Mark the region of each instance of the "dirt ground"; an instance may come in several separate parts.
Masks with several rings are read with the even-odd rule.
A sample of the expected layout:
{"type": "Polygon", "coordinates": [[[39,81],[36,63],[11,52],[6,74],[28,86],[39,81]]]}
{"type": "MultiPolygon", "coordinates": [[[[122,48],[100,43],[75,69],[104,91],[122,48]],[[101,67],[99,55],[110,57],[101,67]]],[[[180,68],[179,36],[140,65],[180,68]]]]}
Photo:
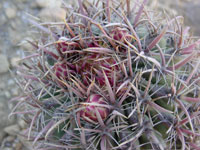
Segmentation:
{"type": "MultiPolygon", "coordinates": [[[[0,150],[27,150],[29,146],[28,143],[23,140],[21,140],[19,136],[17,136],[20,130],[23,130],[25,123],[21,120],[15,117],[8,118],[9,113],[14,106],[8,101],[20,94],[20,90],[17,85],[15,81],[14,76],[11,72],[16,70],[18,64],[18,60],[23,57],[23,51],[30,51],[30,45],[24,43],[24,39],[31,37],[32,31],[28,29],[30,29],[30,25],[27,19],[31,15],[43,18],[60,17],[62,18],[64,14],[63,10],[59,8],[60,3],[59,0],[0,0],[0,150]],[[53,14],[49,13],[56,8],[58,9],[53,14]]],[[[171,12],[175,15],[183,15],[185,18],[185,22],[186,26],[191,26],[191,30],[195,36],[200,36],[200,26],[199,28],[200,20],[200,0],[150,0],[149,5],[151,7],[158,9],[162,11],[166,9],[171,12]]],[[[71,0],[63,0],[67,3],[71,0]]]]}

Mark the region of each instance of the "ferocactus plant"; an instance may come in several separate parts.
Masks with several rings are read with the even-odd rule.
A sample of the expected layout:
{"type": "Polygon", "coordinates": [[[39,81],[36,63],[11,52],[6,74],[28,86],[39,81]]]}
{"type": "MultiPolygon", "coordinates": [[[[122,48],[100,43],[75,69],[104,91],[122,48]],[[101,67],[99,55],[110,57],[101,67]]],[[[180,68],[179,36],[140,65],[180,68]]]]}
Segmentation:
{"type": "Polygon", "coordinates": [[[157,12],[150,11],[144,7],[146,0],[141,4],[135,2],[132,8],[130,0],[123,1],[105,0],[91,2],[78,0],[79,7],[72,10],[66,5],[62,6],[69,11],[62,22],[40,24],[32,21],[37,28],[41,29],[39,41],[27,41],[34,46],[34,51],[24,59],[18,70],[18,80],[23,92],[16,107],[23,107],[23,112],[15,112],[11,114],[23,114],[23,119],[27,122],[28,127],[24,135],[34,146],[38,150],[115,150],[135,150],[152,149],[156,150],[177,149],[200,149],[198,142],[200,134],[199,122],[200,106],[200,75],[199,46],[200,40],[190,36],[188,28],[184,28],[182,24],[183,18],[179,16],[172,19],[157,12]]]}

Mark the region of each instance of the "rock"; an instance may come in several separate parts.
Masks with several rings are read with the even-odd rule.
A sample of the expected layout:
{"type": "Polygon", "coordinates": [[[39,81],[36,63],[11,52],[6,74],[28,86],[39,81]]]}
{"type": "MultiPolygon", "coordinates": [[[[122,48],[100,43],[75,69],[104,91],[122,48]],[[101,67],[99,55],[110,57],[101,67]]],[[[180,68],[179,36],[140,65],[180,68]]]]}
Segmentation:
{"type": "Polygon", "coordinates": [[[13,142],[14,141],[16,137],[14,136],[8,136],[7,138],[6,136],[6,141],[11,142],[13,142]]]}
{"type": "Polygon", "coordinates": [[[6,132],[4,130],[5,127],[10,125],[14,123],[16,119],[16,117],[12,117],[9,119],[8,120],[8,116],[10,112],[8,108],[8,106],[6,98],[2,96],[0,96],[0,141],[2,141],[2,139],[6,134],[6,132]]]}
{"type": "Polygon", "coordinates": [[[15,85],[15,80],[13,79],[9,79],[7,82],[8,85],[11,86],[15,85]]]}
{"type": "MultiPolygon", "coordinates": [[[[22,34],[23,36],[24,32],[20,33],[19,34],[18,28],[22,26],[23,26],[21,21],[18,19],[13,19],[9,21],[10,28],[13,30],[18,31],[18,36],[21,35],[22,34]]],[[[22,36],[20,36],[20,37],[21,37],[22,36]]]]}
{"type": "Polygon", "coordinates": [[[19,44],[24,37],[24,32],[20,33],[18,33],[20,32],[10,27],[8,30],[10,42],[11,42],[12,46],[17,46],[17,44],[19,44]]]}
{"type": "Polygon", "coordinates": [[[32,7],[44,8],[49,7],[49,8],[56,7],[61,7],[62,1],[60,0],[49,0],[51,1],[47,0],[35,0],[35,1],[32,5],[32,7]]]}
{"type": "Polygon", "coordinates": [[[0,14],[0,18],[1,22],[0,20],[0,25],[4,25],[7,21],[7,19],[4,14],[0,14]]]}
{"type": "Polygon", "coordinates": [[[5,91],[4,94],[4,96],[8,99],[12,98],[11,97],[11,95],[9,91],[5,91]]]}
{"type": "Polygon", "coordinates": [[[5,9],[6,16],[10,19],[17,17],[16,16],[16,14],[17,12],[15,7],[9,7],[5,9]]]}
{"type": "Polygon", "coordinates": [[[23,40],[19,45],[21,48],[22,49],[24,50],[31,51],[33,50],[33,46],[28,42],[26,40],[32,41],[32,39],[31,38],[27,38],[23,40]]]}
{"type": "Polygon", "coordinates": [[[58,7],[55,7],[51,8],[46,8],[42,9],[40,13],[39,12],[39,16],[42,20],[47,21],[61,21],[65,18],[66,14],[66,11],[62,8],[58,7]]]}
{"type": "Polygon", "coordinates": [[[13,57],[12,59],[11,57],[11,66],[13,67],[17,67],[19,65],[21,58],[17,57],[13,57]]]}
{"type": "Polygon", "coordinates": [[[0,131],[0,143],[6,135],[6,134],[1,128],[0,131]]]}
{"type": "Polygon", "coordinates": [[[6,84],[4,82],[0,82],[0,90],[4,90],[6,88],[6,84]]]}
{"type": "Polygon", "coordinates": [[[196,14],[199,14],[200,12],[200,3],[198,2],[194,3],[196,2],[193,3],[189,2],[188,3],[184,3],[186,4],[184,5],[182,10],[185,18],[185,22],[190,25],[193,26],[192,30],[193,30],[195,35],[200,36],[200,30],[199,26],[200,22],[200,17],[196,14]]]}
{"type": "Polygon", "coordinates": [[[19,94],[18,89],[19,88],[15,87],[11,89],[11,92],[12,96],[18,96],[19,94]]]}
{"type": "Polygon", "coordinates": [[[0,54],[0,65],[1,63],[0,68],[0,73],[6,73],[9,69],[9,64],[8,60],[6,56],[2,54],[0,54]]]}
{"type": "Polygon", "coordinates": [[[19,134],[20,128],[17,124],[13,124],[15,125],[11,125],[5,128],[4,127],[4,132],[5,132],[10,135],[16,135],[18,132],[19,134]]]}
{"type": "Polygon", "coordinates": [[[19,118],[18,117],[18,121],[17,122],[21,129],[25,129],[27,127],[27,123],[23,120],[19,118]]]}
{"type": "Polygon", "coordinates": [[[42,8],[38,16],[43,20],[46,21],[59,21],[63,20],[66,14],[66,12],[62,7],[61,9],[62,1],[62,0],[35,0],[32,5],[32,7],[42,8]]]}

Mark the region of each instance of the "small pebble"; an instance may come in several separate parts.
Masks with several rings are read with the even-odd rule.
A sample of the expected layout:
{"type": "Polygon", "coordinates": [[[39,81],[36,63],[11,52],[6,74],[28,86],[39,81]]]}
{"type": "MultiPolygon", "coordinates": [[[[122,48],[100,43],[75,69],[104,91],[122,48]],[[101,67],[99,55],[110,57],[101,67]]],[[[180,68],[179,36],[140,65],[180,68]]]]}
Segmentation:
{"type": "Polygon", "coordinates": [[[0,68],[0,73],[4,73],[8,72],[9,68],[9,63],[6,55],[0,54],[0,65],[1,63],[0,68]]]}
{"type": "Polygon", "coordinates": [[[20,130],[19,126],[16,124],[12,125],[11,125],[5,128],[4,127],[4,132],[5,132],[10,135],[16,135],[20,130]]]}
{"type": "Polygon", "coordinates": [[[39,12],[39,16],[42,20],[47,21],[61,21],[65,18],[66,14],[66,11],[62,8],[58,7],[55,7],[51,8],[46,8],[42,9],[40,13],[39,12]]]}
{"type": "Polygon", "coordinates": [[[5,12],[7,17],[10,19],[12,19],[16,17],[16,13],[17,13],[15,8],[13,7],[9,7],[7,8],[6,8],[5,12]]]}
{"type": "Polygon", "coordinates": [[[11,95],[9,91],[5,91],[4,94],[7,99],[10,99],[11,97],[11,95]]]}
{"type": "Polygon", "coordinates": [[[17,57],[13,57],[12,59],[11,57],[11,63],[12,67],[17,67],[19,65],[21,58],[17,57]]]}
{"type": "Polygon", "coordinates": [[[13,142],[14,141],[16,137],[14,136],[8,136],[7,138],[6,136],[6,141],[11,142],[13,142]]]}

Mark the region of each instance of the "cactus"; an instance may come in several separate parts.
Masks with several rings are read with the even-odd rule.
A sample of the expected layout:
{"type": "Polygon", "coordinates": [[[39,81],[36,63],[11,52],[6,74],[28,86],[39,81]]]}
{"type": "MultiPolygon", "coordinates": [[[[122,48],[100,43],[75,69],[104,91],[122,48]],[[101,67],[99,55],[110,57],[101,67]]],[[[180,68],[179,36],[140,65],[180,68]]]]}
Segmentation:
{"type": "MultiPolygon", "coordinates": [[[[95,150],[99,149],[103,150],[116,149],[138,150],[149,149],[159,150],[172,149],[199,149],[198,144],[198,136],[200,136],[199,121],[199,107],[200,101],[199,84],[200,75],[199,46],[200,40],[191,37],[186,27],[185,29],[181,22],[181,17],[170,18],[158,15],[144,7],[146,0],[141,4],[136,3],[132,10],[130,0],[115,2],[110,0],[93,2],[83,1],[79,0],[79,7],[68,11],[70,12],[66,17],[63,22],[57,23],[48,23],[42,25],[33,21],[34,25],[40,29],[42,33],[41,41],[27,41],[33,45],[35,50],[32,54],[23,59],[23,62],[18,71],[17,79],[23,90],[23,94],[18,100],[19,102],[15,108],[23,105],[24,110],[20,112],[13,110],[12,114],[23,114],[21,117],[26,121],[28,125],[25,135],[33,144],[37,150],[63,149],[78,150],[84,149],[89,150],[95,150]]],[[[68,9],[67,5],[63,5],[64,9],[68,9]]]]}

